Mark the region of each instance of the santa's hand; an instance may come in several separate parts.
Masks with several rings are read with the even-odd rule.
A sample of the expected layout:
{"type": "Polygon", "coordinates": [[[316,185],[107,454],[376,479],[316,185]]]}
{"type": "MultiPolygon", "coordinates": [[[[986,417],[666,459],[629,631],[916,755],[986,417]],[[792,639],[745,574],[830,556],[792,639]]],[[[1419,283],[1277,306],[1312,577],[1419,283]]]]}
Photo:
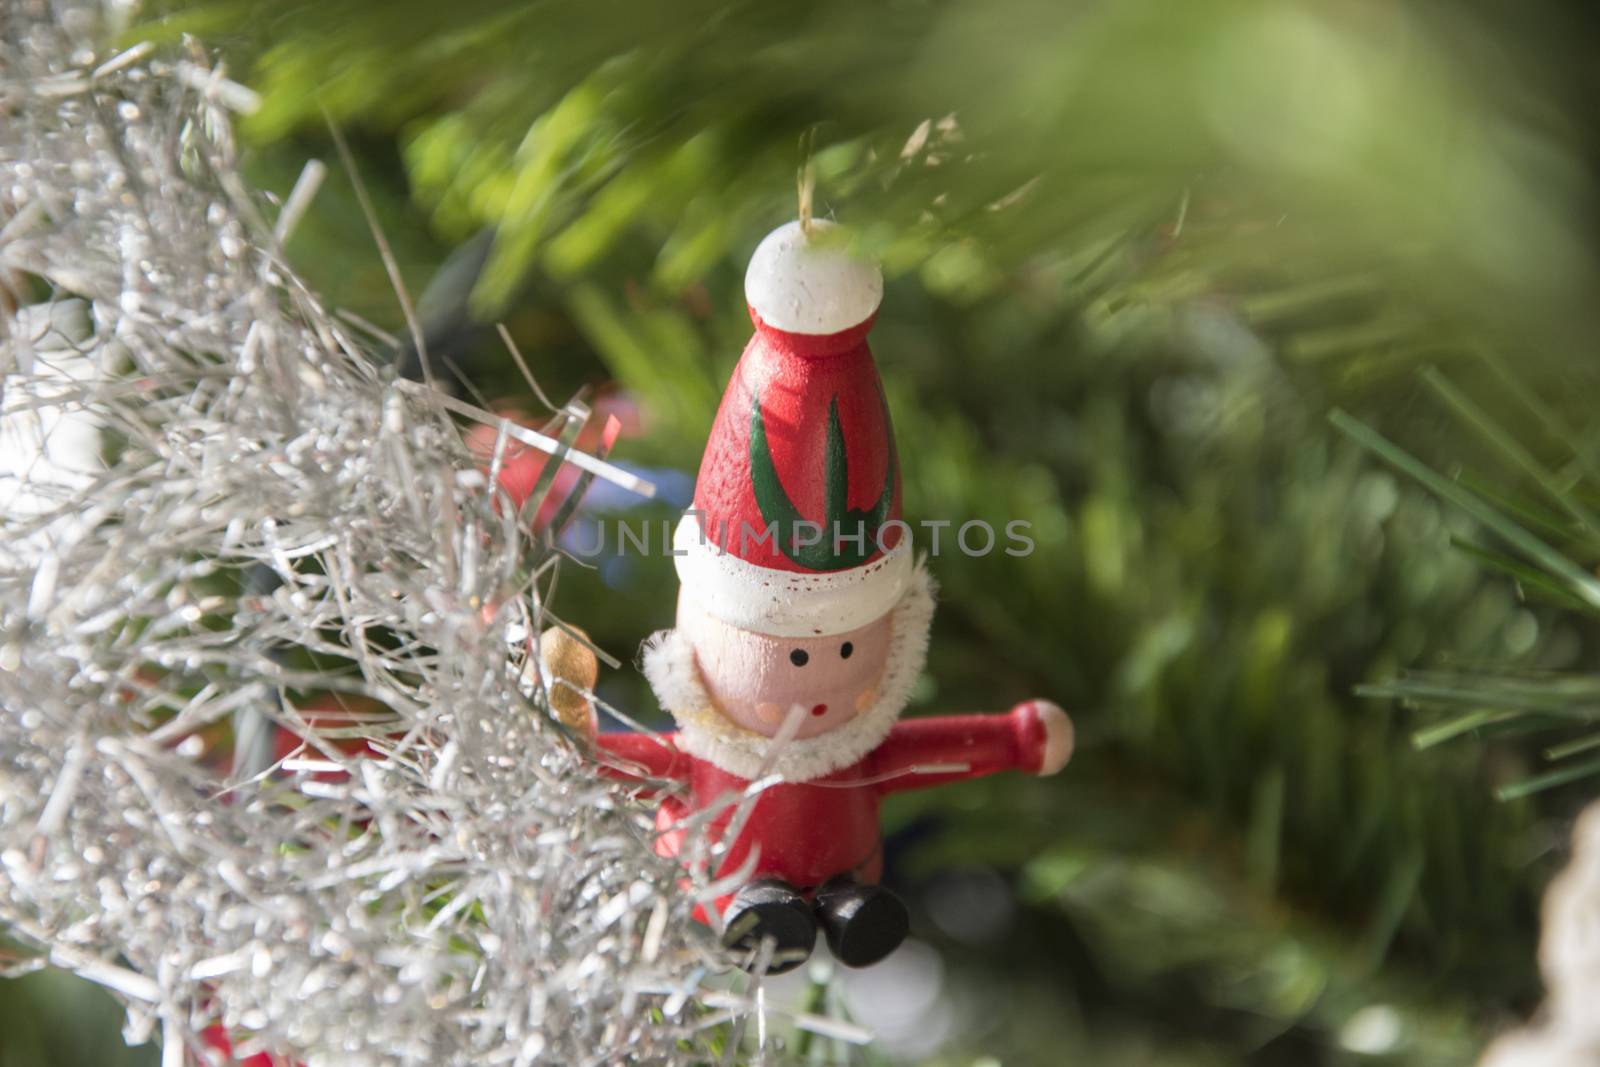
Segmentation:
{"type": "Polygon", "coordinates": [[[1012,716],[1037,723],[1036,732],[1031,731],[1039,748],[1039,763],[1036,773],[1041,776],[1053,775],[1061,770],[1069,760],[1074,748],[1074,727],[1066,712],[1052,701],[1036,700],[1017,705],[1012,711],[1012,716]]]}
{"type": "Polygon", "coordinates": [[[592,740],[598,732],[597,717],[589,697],[598,679],[598,663],[594,652],[578,638],[558,627],[553,627],[540,634],[539,647],[540,674],[545,686],[551,710],[565,725],[592,740]]]}

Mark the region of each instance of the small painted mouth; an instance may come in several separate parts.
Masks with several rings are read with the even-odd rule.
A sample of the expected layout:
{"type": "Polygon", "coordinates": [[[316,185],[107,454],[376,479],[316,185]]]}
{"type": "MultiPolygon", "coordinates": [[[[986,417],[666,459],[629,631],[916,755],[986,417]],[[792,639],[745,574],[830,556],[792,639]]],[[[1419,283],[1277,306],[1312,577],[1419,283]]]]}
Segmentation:
{"type": "Polygon", "coordinates": [[[819,717],[827,713],[828,707],[826,703],[820,703],[811,708],[811,715],[819,717]]]}

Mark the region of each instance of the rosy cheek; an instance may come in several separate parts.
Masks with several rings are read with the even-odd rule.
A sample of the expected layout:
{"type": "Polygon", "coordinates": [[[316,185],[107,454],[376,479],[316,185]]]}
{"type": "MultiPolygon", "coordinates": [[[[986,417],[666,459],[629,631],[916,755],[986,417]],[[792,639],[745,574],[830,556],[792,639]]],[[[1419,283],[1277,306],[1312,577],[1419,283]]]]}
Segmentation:
{"type": "Polygon", "coordinates": [[[778,704],[770,702],[762,702],[757,704],[755,710],[758,717],[764,722],[770,724],[778,724],[782,718],[782,710],[778,704]]]}
{"type": "Polygon", "coordinates": [[[876,702],[878,694],[876,687],[870,687],[859,694],[855,702],[855,710],[859,713],[864,713],[876,702]]]}

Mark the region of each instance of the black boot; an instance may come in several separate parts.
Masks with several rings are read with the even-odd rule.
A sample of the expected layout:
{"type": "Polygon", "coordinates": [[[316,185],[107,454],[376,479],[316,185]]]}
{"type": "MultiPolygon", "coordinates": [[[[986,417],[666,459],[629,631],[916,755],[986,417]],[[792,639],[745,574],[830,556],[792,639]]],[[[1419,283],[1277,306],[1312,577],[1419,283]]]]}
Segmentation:
{"type": "Polygon", "coordinates": [[[749,971],[761,961],[763,943],[770,941],[773,947],[765,974],[778,974],[793,969],[808,958],[816,940],[817,924],[809,904],[793,887],[777,879],[764,879],[747,884],[737,892],[725,913],[724,944],[741,955],[741,965],[749,971]]]}
{"type": "Polygon", "coordinates": [[[909,923],[907,910],[897,896],[880,886],[862,884],[847,876],[838,876],[825,884],[815,893],[814,906],[831,952],[842,963],[851,967],[866,967],[878,962],[898,948],[908,933],[909,923]]]}

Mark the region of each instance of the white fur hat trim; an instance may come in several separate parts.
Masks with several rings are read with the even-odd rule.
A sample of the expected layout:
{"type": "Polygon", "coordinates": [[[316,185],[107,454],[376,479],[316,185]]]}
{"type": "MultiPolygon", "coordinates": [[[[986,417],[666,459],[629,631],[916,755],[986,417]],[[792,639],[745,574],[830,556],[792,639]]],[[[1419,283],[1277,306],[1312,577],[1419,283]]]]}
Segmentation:
{"type": "MultiPolygon", "coordinates": [[[[681,518],[674,532],[675,565],[683,591],[714,617],[738,628],[775,636],[800,637],[824,636],[856,629],[882,616],[895,606],[910,587],[913,577],[910,537],[902,535],[894,549],[863,565],[835,572],[793,572],[758,566],[724,550],[711,535],[716,531],[702,531],[699,512],[690,511],[681,518]]],[[[728,532],[730,542],[739,534],[728,532]]]]}

